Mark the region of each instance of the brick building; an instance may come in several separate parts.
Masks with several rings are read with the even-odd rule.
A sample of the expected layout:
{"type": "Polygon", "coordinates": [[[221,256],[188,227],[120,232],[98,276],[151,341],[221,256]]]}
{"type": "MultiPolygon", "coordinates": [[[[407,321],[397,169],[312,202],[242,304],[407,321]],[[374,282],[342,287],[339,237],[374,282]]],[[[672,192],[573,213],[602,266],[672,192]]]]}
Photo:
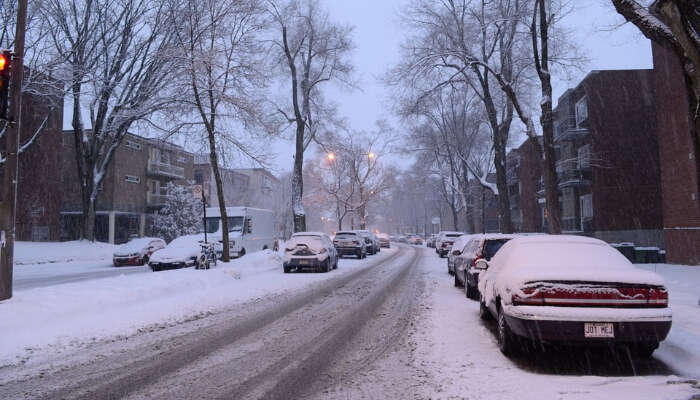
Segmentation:
{"type": "MultiPolygon", "coordinates": [[[[179,146],[164,141],[128,134],[116,151],[104,177],[97,200],[95,232],[97,240],[112,243],[124,243],[132,236],[142,236],[149,233],[153,222],[154,214],[166,203],[165,187],[170,182],[187,186],[193,182],[193,155],[179,146]]],[[[65,189],[61,201],[61,240],[72,240],[80,237],[82,210],[73,142],[74,138],[72,131],[63,131],[63,153],[62,181],[65,189]]]]}
{"type": "MultiPolygon", "coordinates": [[[[61,185],[61,178],[59,165],[61,157],[61,131],[63,116],[63,101],[61,96],[40,96],[27,92],[22,95],[22,117],[20,137],[20,144],[27,143],[39,129],[39,134],[31,145],[18,158],[18,173],[16,223],[16,238],[21,241],[32,240],[41,241],[58,240],[60,236],[60,224],[59,217],[61,185]]],[[[2,182],[2,170],[0,166],[0,182],[2,182]]],[[[4,142],[0,142],[4,154],[4,142]]]]}
{"type": "Polygon", "coordinates": [[[700,264],[700,163],[698,159],[700,152],[694,139],[688,112],[689,106],[681,66],[676,56],[671,52],[652,42],[652,50],[655,75],[655,86],[658,106],[655,115],[657,119],[661,176],[663,221],[664,237],[668,263],[700,264]]]}
{"type": "MultiPolygon", "coordinates": [[[[512,220],[515,232],[538,232],[543,231],[541,209],[539,203],[538,191],[541,174],[541,163],[535,151],[533,139],[529,138],[516,149],[511,150],[507,155],[507,179],[512,220]]],[[[541,143],[541,136],[538,141],[541,143]]]]}

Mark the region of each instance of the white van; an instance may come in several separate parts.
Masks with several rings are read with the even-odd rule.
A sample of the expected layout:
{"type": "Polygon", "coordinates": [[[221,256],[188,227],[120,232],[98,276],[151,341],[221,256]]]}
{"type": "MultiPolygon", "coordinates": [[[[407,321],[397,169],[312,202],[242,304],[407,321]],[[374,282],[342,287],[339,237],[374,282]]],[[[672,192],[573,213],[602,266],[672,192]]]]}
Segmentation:
{"type": "MultiPolygon", "coordinates": [[[[274,244],[274,216],[271,210],[242,207],[227,207],[230,253],[231,257],[240,257],[246,254],[266,249],[272,249],[274,244]]],[[[206,227],[209,241],[218,242],[222,241],[222,228],[220,211],[218,207],[206,208],[206,227]]],[[[219,245],[216,252],[221,254],[223,248],[219,245]]]]}

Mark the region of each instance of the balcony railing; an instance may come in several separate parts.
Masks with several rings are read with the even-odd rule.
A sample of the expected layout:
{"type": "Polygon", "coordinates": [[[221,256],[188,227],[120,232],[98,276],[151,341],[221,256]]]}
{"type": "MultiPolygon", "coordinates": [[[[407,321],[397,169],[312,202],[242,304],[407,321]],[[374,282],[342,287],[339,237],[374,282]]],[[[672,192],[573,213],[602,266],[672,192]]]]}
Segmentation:
{"type": "Polygon", "coordinates": [[[149,207],[153,207],[157,208],[162,207],[164,206],[167,200],[167,195],[160,194],[156,194],[149,192],[147,194],[147,206],[149,207]]]}
{"type": "Polygon", "coordinates": [[[579,186],[586,186],[591,184],[591,176],[590,171],[582,170],[574,170],[570,171],[566,171],[558,175],[558,184],[560,188],[566,187],[579,186]]]}
{"type": "Polygon", "coordinates": [[[556,171],[558,175],[564,174],[572,171],[585,170],[590,169],[590,157],[578,157],[559,161],[556,164],[556,171]]]}
{"type": "Polygon", "coordinates": [[[178,179],[185,179],[184,168],[175,165],[152,161],[149,161],[147,170],[150,175],[154,176],[158,176],[171,178],[178,179]]]}
{"type": "Polygon", "coordinates": [[[576,121],[574,116],[570,116],[568,117],[556,120],[554,125],[555,141],[568,140],[574,140],[582,137],[588,134],[589,130],[584,127],[580,127],[576,125],[576,121]]]}

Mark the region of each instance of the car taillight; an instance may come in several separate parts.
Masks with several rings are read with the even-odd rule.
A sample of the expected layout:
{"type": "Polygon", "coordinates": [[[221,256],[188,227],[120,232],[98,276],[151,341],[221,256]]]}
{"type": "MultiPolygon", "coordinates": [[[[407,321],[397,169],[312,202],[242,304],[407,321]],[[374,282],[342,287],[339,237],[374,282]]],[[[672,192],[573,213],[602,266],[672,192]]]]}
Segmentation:
{"type": "Polygon", "coordinates": [[[479,256],[476,256],[473,260],[471,266],[474,267],[476,266],[477,261],[481,259],[483,257],[479,256]]]}
{"type": "Polygon", "coordinates": [[[665,287],[631,286],[616,286],[589,284],[561,284],[542,283],[526,285],[512,296],[512,304],[518,305],[564,306],[573,307],[600,307],[623,308],[662,308],[668,306],[668,293],[665,287]]]}

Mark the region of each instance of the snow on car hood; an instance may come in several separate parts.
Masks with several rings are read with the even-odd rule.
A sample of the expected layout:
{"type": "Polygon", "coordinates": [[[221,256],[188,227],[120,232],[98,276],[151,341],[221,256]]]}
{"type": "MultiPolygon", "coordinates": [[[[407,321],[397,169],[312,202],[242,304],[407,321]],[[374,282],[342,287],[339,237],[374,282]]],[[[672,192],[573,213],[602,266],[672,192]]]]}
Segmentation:
{"type": "Polygon", "coordinates": [[[197,257],[201,252],[201,248],[199,242],[203,240],[203,235],[190,235],[188,236],[182,236],[174,240],[163,249],[156,251],[151,258],[151,262],[182,262],[190,260],[193,257],[197,257]]]}
{"type": "Polygon", "coordinates": [[[631,284],[664,285],[664,279],[652,272],[636,268],[619,252],[604,242],[596,239],[570,236],[553,236],[545,235],[518,238],[508,241],[494,256],[486,273],[488,278],[480,280],[479,287],[489,301],[492,294],[499,293],[504,298],[509,298],[506,294],[520,289],[525,283],[537,281],[569,281],[623,283],[631,284]],[[483,287],[487,280],[493,282],[495,292],[483,287]]]}
{"type": "Polygon", "coordinates": [[[117,256],[123,256],[141,252],[156,238],[149,238],[146,237],[134,239],[119,247],[115,250],[114,255],[117,256]]]}

